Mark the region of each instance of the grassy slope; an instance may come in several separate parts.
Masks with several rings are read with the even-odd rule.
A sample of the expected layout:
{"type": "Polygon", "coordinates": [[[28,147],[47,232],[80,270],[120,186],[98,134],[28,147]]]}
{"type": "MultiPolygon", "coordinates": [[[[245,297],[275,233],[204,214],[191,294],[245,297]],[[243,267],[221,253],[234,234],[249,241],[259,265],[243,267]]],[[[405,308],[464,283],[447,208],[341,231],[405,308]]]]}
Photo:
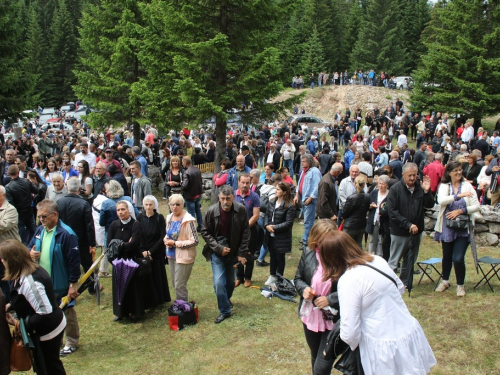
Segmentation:
{"type": "MultiPolygon", "coordinates": [[[[235,305],[234,317],[217,326],[212,321],[218,314],[211,278],[211,267],[201,255],[203,240],[198,247],[198,256],[189,285],[190,297],[199,304],[200,320],[198,325],[179,332],[169,330],[167,313],[165,309],[148,313],[145,319],[137,324],[112,323],[111,280],[105,278],[100,311],[89,294],[82,295],[77,306],[81,332],[80,348],[75,354],[63,360],[68,374],[86,374],[90,373],[117,374],[310,374],[308,349],[303,336],[301,323],[297,317],[297,305],[277,299],[267,299],[261,296],[257,290],[249,290],[242,287],[237,288],[232,299],[235,305]]],[[[496,374],[500,372],[500,360],[497,354],[497,343],[500,339],[500,325],[498,318],[499,295],[482,288],[477,292],[472,291],[473,285],[479,278],[472,266],[470,252],[467,257],[468,269],[466,284],[467,296],[461,300],[456,297],[453,288],[443,294],[434,293],[430,282],[426,281],[414,289],[410,299],[406,293],[404,298],[412,314],[419,320],[425,331],[438,361],[432,374],[496,374]]],[[[424,238],[420,259],[441,255],[440,247],[428,238],[424,238]]],[[[293,278],[300,255],[296,245],[287,259],[286,277],[293,278]]],[[[268,268],[254,268],[254,284],[263,285],[268,275],[268,268]]],[[[293,230],[294,244],[298,244],[304,227],[296,222],[293,230]]],[[[497,255],[498,249],[480,249],[480,255],[497,255]]],[[[166,212],[166,206],[162,203],[161,212],[166,212]]],[[[455,284],[453,275],[450,281],[455,284]]]]}

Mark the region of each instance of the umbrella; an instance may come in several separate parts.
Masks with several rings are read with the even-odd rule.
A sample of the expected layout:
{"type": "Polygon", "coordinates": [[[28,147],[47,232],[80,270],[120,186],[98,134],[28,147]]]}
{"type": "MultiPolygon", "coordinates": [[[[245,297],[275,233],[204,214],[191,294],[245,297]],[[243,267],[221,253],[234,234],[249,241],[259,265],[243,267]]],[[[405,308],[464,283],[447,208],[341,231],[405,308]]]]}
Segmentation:
{"type": "Polygon", "coordinates": [[[94,288],[96,295],[96,299],[98,307],[100,307],[100,279],[98,273],[98,269],[94,270],[94,288]]]}
{"type": "MultiPolygon", "coordinates": [[[[84,275],[79,278],[78,283],[78,293],[80,294],[84,292],[92,282],[95,282],[95,272],[97,269],[106,252],[102,253],[84,275]]],[[[67,296],[63,296],[61,300],[60,308],[64,310],[64,309],[68,307],[69,303],[71,302],[67,296]]]]}
{"type": "Polygon", "coordinates": [[[479,266],[478,262],[477,249],[475,238],[475,228],[472,222],[472,221],[469,220],[468,227],[469,225],[469,239],[474,262],[476,268],[476,272],[479,273],[478,271],[479,266]]]}
{"type": "Polygon", "coordinates": [[[34,344],[32,338],[28,334],[26,330],[25,323],[24,319],[20,318],[19,321],[19,328],[24,345],[26,348],[28,352],[33,369],[34,372],[37,373],[37,367],[35,362],[33,353],[35,349],[34,344]]]}
{"type": "Polygon", "coordinates": [[[127,260],[120,258],[121,259],[116,259],[112,262],[114,269],[115,286],[118,300],[118,305],[122,304],[125,293],[128,286],[139,265],[132,260],[127,260]]]}
{"type": "Polygon", "coordinates": [[[412,233],[410,236],[406,258],[406,269],[407,275],[406,288],[407,286],[409,296],[411,296],[411,293],[413,281],[414,263],[414,236],[412,233]]]}

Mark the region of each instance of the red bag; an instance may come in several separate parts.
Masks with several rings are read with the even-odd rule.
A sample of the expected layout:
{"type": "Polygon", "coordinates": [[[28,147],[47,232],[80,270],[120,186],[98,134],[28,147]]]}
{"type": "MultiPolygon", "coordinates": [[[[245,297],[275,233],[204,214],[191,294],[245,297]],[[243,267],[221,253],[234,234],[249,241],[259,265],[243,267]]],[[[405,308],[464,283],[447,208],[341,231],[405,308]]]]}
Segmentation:
{"type": "Polygon", "coordinates": [[[181,330],[190,325],[196,325],[199,321],[198,307],[194,301],[192,301],[189,303],[191,306],[191,310],[188,312],[180,312],[172,310],[172,306],[168,308],[169,322],[170,327],[173,331],[177,331],[181,330]]]}
{"type": "Polygon", "coordinates": [[[339,231],[343,231],[344,221],[342,220],[341,224],[338,228],[339,231]]]}

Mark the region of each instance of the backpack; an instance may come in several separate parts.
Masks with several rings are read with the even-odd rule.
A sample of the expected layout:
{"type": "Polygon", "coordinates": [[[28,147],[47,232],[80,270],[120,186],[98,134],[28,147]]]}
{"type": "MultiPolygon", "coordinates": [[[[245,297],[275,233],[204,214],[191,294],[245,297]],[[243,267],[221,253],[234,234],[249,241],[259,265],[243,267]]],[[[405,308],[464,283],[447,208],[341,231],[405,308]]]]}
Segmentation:
{"type": "Polygon", "coordinates": [[[274,188],[269,190],[268,191],[260,196],[260,200],[261,204],[260,207],[260,212],[264,213],[264,215],[267,211],[267,209],[269,202],[270,196],[275,194],[276,189],[274,188]]]}

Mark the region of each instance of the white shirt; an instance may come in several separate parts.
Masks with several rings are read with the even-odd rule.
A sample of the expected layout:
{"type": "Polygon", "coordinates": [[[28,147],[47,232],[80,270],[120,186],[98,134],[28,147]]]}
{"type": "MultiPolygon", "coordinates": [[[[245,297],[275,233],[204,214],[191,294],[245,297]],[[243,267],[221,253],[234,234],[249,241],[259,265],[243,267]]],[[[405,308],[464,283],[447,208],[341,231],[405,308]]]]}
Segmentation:
{"type": "Polygon", "coordinates": [[[406,135],[402,134],[400,134],[398,138],[398,139],[397,143],[400,148],[405,144],[407,144],[407,139],[406,135]]]}
{"type": "Polygon", "coordinates": [[[95,154],[94,154],[89,151],[88,151],[86,155],[80,152],[81,153],[76,154],[75,159],[76,164],[78,164],[78,162],[82,160],[86,160],[87,161],[89,165],[89,169],[91,169],[95,167],[96,165],[96,158],[95,154]]]}
{"type": "Polygon", "coordinates": [[[374,260],[369,264],[382,271],[396,281],[397,287],[385,276],[376,271],[365,266],[359,265],[347,270],[339,280],[338,287],[341,321],[340,336],[353,350],[359,345],[362,366],[366,375],[419,375],[428,373],[431,367],[437,363],[431,348],[419,323],[410,313],[401,296],[405,290],[405,286],[392,270],[384,259],[378,256],[374,256],[374,260]]]}
{"type": "Polygon", "coordinates": [[[474,130],[472,126],[468,126],[470,127],[465,128],[461,136],[462,141],[466,143],[468,143],[474,136],[474,130]]]}

